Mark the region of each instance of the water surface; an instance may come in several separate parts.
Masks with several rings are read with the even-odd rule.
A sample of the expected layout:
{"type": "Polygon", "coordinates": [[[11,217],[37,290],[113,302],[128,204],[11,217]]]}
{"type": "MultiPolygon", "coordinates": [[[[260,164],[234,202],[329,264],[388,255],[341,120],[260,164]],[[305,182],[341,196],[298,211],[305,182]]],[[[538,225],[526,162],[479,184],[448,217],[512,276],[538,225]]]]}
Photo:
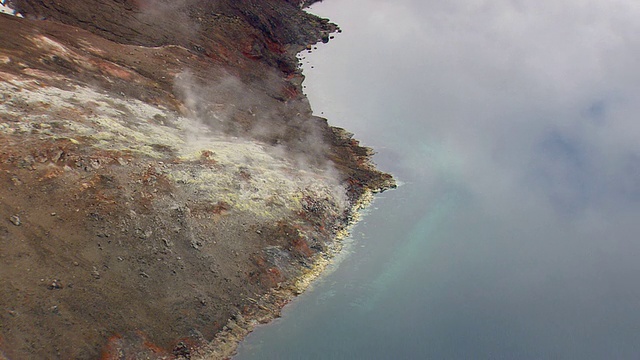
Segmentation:
{"type": "Polygon", "coordinates": [[[636,120],[640,105],[640,37],[640,6],[631,1],[494,1],[332,0],[315,5],[312,10],[339,23],[345,32],[304,59],[307,88],[312,106],[336,125],[347,128],[379,152],[375,159],[382,169],[393,172],[405,185],[378,198],[366,219],[354,229],[352,251],[336,269],[285,310],[283,318],[257,330],[241,347],[237,359],[547,359],[636,358],[640,351],[640,240],[640,123],[636,120]]]}

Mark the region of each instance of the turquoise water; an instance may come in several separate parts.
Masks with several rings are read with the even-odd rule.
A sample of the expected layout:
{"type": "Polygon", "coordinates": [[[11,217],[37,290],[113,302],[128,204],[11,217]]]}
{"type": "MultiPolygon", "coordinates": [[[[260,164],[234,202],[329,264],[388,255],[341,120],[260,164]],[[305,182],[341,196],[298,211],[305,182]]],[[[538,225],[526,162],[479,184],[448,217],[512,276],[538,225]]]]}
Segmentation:
{"type": "MultiPolygon", "coordinates": [[[[400,187],[397,191],[379,197],[374,204],[374,208],[354,230],[353,241],[347,249],[349,253],[335,270],[315,284],[313,288],[285,309],[283,318],[258,329],[242,347],[238,359],[338,359],[369,358],[374,354],[392,358],[398,349],[410,347],[418,340],[415,333],[392,335],[387,333],[391,328],[404,332],[407,319],[406,297],[415,290],[403,288],[404,282],[431,261],[430,244],[424,240],[438,233],[442,224],[456,205],[455,194],[449,194],[433,199],[428,211],[407,216],[403,210],[414,202],[411,184],[400,187]],[[401,237],[396,234],[398,225],[407,230],[401,237]],[[390,339],[396,339],[395,344],[390,343],[390,339]]],[[[416,328],[410,332],[420,331],[416,328]]]]}
{"type": "Polygon", "coordinates": [[[640,8],[630,1],[502,1],[326,0],[311,9],[339,23],[345,32],[304,59],[308,95],[315,110],[377,150],[376,162],[403,182],[402,186],[379,196],[363,221],[354,228],[352,242],[342,262],[285,310],[282,318],[257,330],[242,344],[237,359],[635,359],[640,353],[640,240],[640,130],[636,119],[640,109],[640,73],[636,67],[640,46],[640,8]]]}

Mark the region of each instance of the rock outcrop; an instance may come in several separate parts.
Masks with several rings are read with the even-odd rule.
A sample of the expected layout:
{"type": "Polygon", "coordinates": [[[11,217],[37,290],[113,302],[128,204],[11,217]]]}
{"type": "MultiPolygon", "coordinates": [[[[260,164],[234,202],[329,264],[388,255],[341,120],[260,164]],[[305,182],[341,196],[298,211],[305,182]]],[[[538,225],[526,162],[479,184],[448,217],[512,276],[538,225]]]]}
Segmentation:
{"type": "Polygon", "coordinates": [[[0,14],[0,358],[15,359],[225,358],[232,354],[236,344],[256,323],[269,321],[290,298],[301,291],[339,246],[336,242],[369,194],[395,186],[391,177],[376,170],[370,162],[371,150],[361,146],[345,130],[329,126],[326,120],[314,116],[300,88],[303,78],[295,55],[307,46],[326,39],[338,27],[301,10],[311,1],[252,0],[58,0],[54,1],[12,0],[8,4],[25,18],[0,14]]]}

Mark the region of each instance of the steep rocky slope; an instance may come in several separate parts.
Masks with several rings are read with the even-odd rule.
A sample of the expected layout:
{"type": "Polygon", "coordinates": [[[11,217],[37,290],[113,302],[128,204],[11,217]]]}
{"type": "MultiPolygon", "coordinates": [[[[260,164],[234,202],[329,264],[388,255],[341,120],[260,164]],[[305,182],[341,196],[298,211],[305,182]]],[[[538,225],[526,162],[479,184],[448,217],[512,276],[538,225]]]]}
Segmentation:
{"type": "Polygon", "coordinates": [[[314,117],[301,90],[302,78],[295,55],[312,43],[328,40],[336,25],[302,12],[303,2],[275,0],[253,1],[67,0],[47,1],[17,0],[8,3],[25,18],[0,14],[0,358],[17,359],[225,358],[234,352],[235,344],[259,321],[268,321],[321,270],[357,207],[370,193],[394,186],[391,177],[374,169],[368,160],[371,153],[342,129],[330,127],[324,119],[314,117]]]}

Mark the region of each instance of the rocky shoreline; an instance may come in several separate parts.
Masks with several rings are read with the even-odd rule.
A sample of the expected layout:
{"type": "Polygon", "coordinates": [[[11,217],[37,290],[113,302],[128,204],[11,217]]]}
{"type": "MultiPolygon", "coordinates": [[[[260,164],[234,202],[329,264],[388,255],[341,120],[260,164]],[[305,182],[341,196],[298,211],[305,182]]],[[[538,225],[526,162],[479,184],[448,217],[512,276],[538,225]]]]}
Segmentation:
{"type": "Polygon", "coordinates": [[[396,186],[391,176],[376,170],[370,159],[373,150],[363,147],[346,130],[329,126],[326,120],[314,116],[300,86],[304,79],[295,54],[318,42],[328,42],[338,26],[301,10],[312,1],[238,0],[201,1],[97,0],[11,0],[7,2],[25,18],[0,14],[0,275],[0,358],[118,359],[229,358],[240,340],[257,325],[278,316],[282,307],[311,283],[327,266],[361,207],[365,207],[373,194],[396,186]]]}
{"type": "Polygon", "coordinates": [[[330,248],[325,252],[317,254],[309,268],[286,284],[272,290],[258,299],[252,299],[252,304],[244,314],[236,314],[216,336],[210,343],[196,350],[192,355],[192,359],[209,360],[228,359],[235,355],[239,345],[259,324],[266,324],[281,316],[281,310],[297,296],[301,294],[317,279],[322,276],[334,257],[342,251],[343,246],[342,242],[350,234],[349,230],[358,222],[359,218],[358,212],[366,207],[371,203],[374,193],[367,190],[351,209],[352,216],[350,220],[344,224],[344,228],[336,235],[330,248]]]}

